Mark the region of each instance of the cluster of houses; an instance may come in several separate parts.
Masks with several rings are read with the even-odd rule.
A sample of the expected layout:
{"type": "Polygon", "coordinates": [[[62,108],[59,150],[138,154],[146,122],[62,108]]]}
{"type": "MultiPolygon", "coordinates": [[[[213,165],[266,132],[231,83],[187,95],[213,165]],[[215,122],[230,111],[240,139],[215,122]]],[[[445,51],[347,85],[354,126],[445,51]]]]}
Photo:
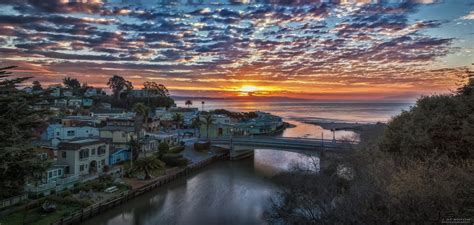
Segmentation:
{"type": "MultiPolygon", "coordinates": [[[[95,179],[104,174],[121,174],[123,169],[121,163],[131,159],[130,143],[131,139],[139,140],[141,144],[140,155],[156,152],[160,143],[165,142],[171,146],[179,144],[179,134],[176,123],[170,115],[182,111],[186,118],[198,116],[198,110],[176,108],[164,109],[160,108],[150,115],[145,124],[137,124],[137,115],[133,112],[128,112],[122,109],[108,109],[101,108],[90,110],[90,115],[51,117],[47,127],[41,133],[39,140],[35,141],[36,151],[44,157],[52,161],[52,165],[46,172],[40,182],[30,182],[26,187],[26,191],[33,195],[46,195],[72,187],[76,183],[95,179]]],[[[191,126],[185,122],[185,126],[191,126]]]]}
{"type": "MultiPolygon", "coordinates": [[[[155,108],[144,121],[135,113],[119,108],[112,108],[110,104],[102,103],[93,104],[94,99],[99,100],[101,95],[106,94],[100,89],[90,88],[79,94],[58,85],[49,87],[48,90],[55,102],[38,103],[39,107],[47,107],[52,110],[59,109],[81,109],[88,108],[87,113],[82,112],[78,115],[58,115],[50,118],[48,126],[44,129],[38,132],[38,139],[33,143],[38,154],[53,163],[39,180],[28,182],[25,188],[28,193],[33,196],[50,194],[73,187],[76,183],[95,179],[102,175],[107,174],[121,175],[123,171],[123,162],[131,159],[130,143],[132,139],[140,141],[140,157],[158,151],[159,143],[166,142],[171,146],[179,144],[181,137],[186,135],[204,138],[247,135],[271,134],[283,128],[283,122],[281,118],[264,112],[256,112],[257,116],[251,119],[234,118],[221,114],[212,114],[212,121],[207,124],[203,114],[196,108],[185,107],[155,108]],[[175,114],[181,114],[182,121],[178,124],[175,119],[175,114]],[[196,119],[200,121],[200,128],[193,123],[196,119]]],[[[137,96],[144,95],[140,91],[131,93],[137,96]]],[[[25,87],[25,92],[34,92],[25,87]]]]}
{"type": "Polygon", "coordinates": [[[220,137],[241,136],[264,135],[270,135],[278,132],[285,128],[282,118],[265,112],[256,111],[257,117],[249,119],[232,118],[228,116],[222,114],[218,114],[212,115],[212,124],[201,124],[200,131],[201,137],[207,137],[211,138],[220,137]]]}

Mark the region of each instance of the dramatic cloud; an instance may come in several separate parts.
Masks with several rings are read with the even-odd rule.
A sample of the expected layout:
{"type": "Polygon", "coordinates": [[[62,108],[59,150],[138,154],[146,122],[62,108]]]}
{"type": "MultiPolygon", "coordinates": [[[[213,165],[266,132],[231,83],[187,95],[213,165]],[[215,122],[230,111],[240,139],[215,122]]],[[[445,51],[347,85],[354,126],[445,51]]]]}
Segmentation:
{"type": "Polygon", "coordinates": [[[172,88],[174,94],[215,95],[235,95],[240,86],[248,84],[260,86],[263,94],[314,98],[318,96],[340,96],[357,92],[357,96],[411,96],[415,93],[445,92],[454,86],[458,74],[465,72],[472,62],[473,23],[457,23],[455,18],[473,20],[473,11],[465,10],[473,5],[467,1],[386,0],[382,1],[364,0],[338,1],[323,0],[303,1],[206,1],[195,2],[144,0],[134,1],[116,0],[8,0],[0,2],[0,65],[13,64],[20,65],[19,74],[32,75],[49,84],[58,82],[62,76],[70,75],[95,85],[104,85],[108,77],[116,73],[140,83],[146,80],[157,80],[172,88]],[[444,7],[453,9],[450,16],[439,15],[436,9],[444,7]],[[456,33],[446,29],[457,25],[456,33]],[[461,53],[469,57],[455,58],[461,53]]]}

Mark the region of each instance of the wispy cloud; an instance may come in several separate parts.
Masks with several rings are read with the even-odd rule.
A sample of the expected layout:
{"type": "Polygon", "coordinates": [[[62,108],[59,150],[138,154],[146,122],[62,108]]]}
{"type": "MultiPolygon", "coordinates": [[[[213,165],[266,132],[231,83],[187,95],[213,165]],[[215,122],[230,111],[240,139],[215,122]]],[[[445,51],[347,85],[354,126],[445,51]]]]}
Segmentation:
{"type": "MultiPolygon", "coordinates": [[[[430,7],[449,3],[438,1],[401,0],[377,1],[310,1],[262,1],[255,2],[215,1],[196,4],[169,1],[165,4],[153,0],[130,1],[70,0],[8,0],[0,2],[0,64],[20,64],[26,68],[19,72],[37,75],[38,79],[51,83],[58,82],[61,76],[70,75],[94,84],[104,84],[109,75],[119,74],[138,82],[148,79],[157,79],[177,90],[189,91],[193,88],[203,95],[206,91],[223,93],[231,92],[236,85],[248,84],[277,87],[275,94],[314,96],[323,93],[341,93],[347,90],[360,93],[384,93],[383,87],[397,95],[397,91],[405,93],[436,91],[445,91],[453,85],[456,76],[466,69],[443,65],[442,60],[460,51],[458,40],[473,42],[473,37],[467,39],[460,34],[443,31],[453,23],[449,18],[434,14],[423,19],[430,7]],[[450,71],[441,73],[435,69],[446,68],[450,71]]],[[[458,10],[450,13],[460,14],[455,18],[473,19],[473,12],[458,10]]],[[[469,5],[468,1],[460,1],[456,4],[469,5]]],[[[471,62],[466,59],[465,67],[469,67],[471,62]]]]}

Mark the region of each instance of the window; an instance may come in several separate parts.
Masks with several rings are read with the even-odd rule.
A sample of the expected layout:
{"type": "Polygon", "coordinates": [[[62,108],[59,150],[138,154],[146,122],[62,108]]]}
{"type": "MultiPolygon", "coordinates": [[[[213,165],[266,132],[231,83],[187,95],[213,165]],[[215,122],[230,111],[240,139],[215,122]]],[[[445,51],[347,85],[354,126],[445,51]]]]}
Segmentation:
{"type": "Polygon", "coordinates": [[[49,178],[52,178],[53,174],[51,170],[48,175],[49,178]]]}
{"type": "Polygon", "coordinates": [[[40,153],[39,156],[42,160],[46,160],[48,157],[47,153],[40,153]]]}
{"type": "Polygon", "coordinates": [[[79,154],[79,158],[81,159],[88,158],[89,156],[89,149],[83,149],[85,150],[80,150],[79,154]]]}
{"type": "Polygon", "coordinates": [[[64,151],[62,151],[61,156],[62,154],[62,158],[66,158],[67,157],[67,153],[64,151]]]}
{"type": "Polygon", "coordinates": [[[97,149],[93,148],[91,150],[91,155],[95,155],[96,154],[96,150],[97,149]]]}
{"type": "Polygon", "coordinates": [[[58,176],[61,176],[62,174],[62,170],[58,170],[58,176]]]}
{"type": "Polygon", "coordinates": [[[105,159],[102,159],[101,161],[101,165],[104,166],[105,164],[105,159]]]}
{"type": "Polygon", "coordinates": [[[84,165],[80,165],[80,166],[79,170],[82,171],[84,171],[84,165]]]}
{"type": "Polygon", "coordinates": [[[75,131],[74,130],[70,130],[68,131],[67,132],[67,136],[74,136],[75,135],[75,131]]]}
{"type": "Polygon", "coordinates": [[[57,170],[56,169],[53,173],[53,177],[54,175],[56,177],[58,174],[57,170]]]}
{"type": "Polygon", "coordinates": [[[98,149],[98,155],[102,155],[106,153],[106,146],[100,146],[98,149]]]}
{"type": "Polygon", "coordinates": [[[56,136],[60,136],[60,132],[56,132],[56,136]]]}

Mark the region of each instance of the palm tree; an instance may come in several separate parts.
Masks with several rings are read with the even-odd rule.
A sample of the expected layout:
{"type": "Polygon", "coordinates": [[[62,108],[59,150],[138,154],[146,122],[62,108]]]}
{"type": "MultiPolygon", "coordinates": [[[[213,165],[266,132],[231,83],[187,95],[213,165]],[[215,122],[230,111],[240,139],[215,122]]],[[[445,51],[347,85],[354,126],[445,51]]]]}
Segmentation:
{"type": "Polygon", "coordinates": [[[186,100],[185,105],[189,106],[188,107],[188,108],[194,103],[190,100],[186,100]]]}
{"type": "Polygon", "coordinates": [[[213,119],[212,114],[209,113],[204,116],[204,121],[203,121],[206,125],[207,139],[209,139],[209,126],[213,123],[213,119]]]}
{"type": "Polygon", "coordinates": [[[133,135],[128,143],[128,144],[130,151],[130,171],[133,171],[133,162],[138,159],[141,148],[141,144],[139,141],[139,140],[133,138],[133,135]]]}
{"type": "Polygon", "coordinates": [[[157,157],[151,156],[153,157],[146,157],[138,159],[134,168],[133,171],[144,172],[145,174],[144,180],[145,178],[146,180],[151,178],[150,172],[156,169],[162,168],[164,167],[164,163],[156,158],[157,157]]]}
{"type": "Polygon", "coordinates": [[[145,124],[148,129],[148,117],[150,109],[145,104],[141,103],[136,103],[133,107],[133,111],[137,114],[137,118],[141,117],[141,125],[137,120],[136,129],[137,137],[139,133],[138,132],[140,127],[145,123],[145,124]]]}
{"type": "Polygon", "coordinates": [[[183,123],[184,119],[183,115],[181,113],[177,113],[173,115],[173,122],[174,120],[177,124],[178,134],[178,139],[179,141],[180,133],[180,125],[183,123]]]}
{"type": "MultiPolygon", "coordinates": [[[[195,128],[195,134],[197,134],[197,129],[198,131],[202,123],[201,122],[200,118],[197,116],[198,117],[194,117],[192,121],[192,127],[195,128]]],[[[200,131],[199,133],[199,139],[200,137],[200,131]]]]}

